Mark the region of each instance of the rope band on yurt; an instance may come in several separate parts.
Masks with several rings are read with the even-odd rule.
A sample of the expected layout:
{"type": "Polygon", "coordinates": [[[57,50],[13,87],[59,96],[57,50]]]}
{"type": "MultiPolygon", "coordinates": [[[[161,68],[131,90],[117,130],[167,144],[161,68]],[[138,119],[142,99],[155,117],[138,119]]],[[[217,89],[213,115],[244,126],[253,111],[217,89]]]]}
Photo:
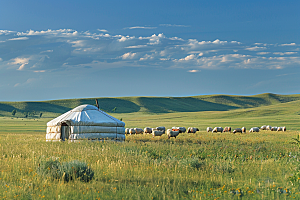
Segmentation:
{"type": "MultiPolygon", "coordinates": [[[[115,118],[114,118],[103,111],[99,109],[98,109],[101,113],[105,115],[115,121],[117,124],[118,125],[118,123],[115,118]]],[[[117,125],[116,128],[116,140],[117,138],[118,131],[117,130],[118,126],[117,125]]]]}

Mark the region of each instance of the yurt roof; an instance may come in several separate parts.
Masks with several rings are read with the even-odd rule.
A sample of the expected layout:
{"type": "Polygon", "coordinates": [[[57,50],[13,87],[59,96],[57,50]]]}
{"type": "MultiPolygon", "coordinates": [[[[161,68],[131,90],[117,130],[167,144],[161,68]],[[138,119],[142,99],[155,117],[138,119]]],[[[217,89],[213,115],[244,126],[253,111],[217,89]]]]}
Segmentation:
{"type": "Polygon", "coordinates": [[[52,120],[47,123],[47,126],[58,126],[64,123],[65,123],[70,126],[96,126],[117,127],[124,127],[125,123],[109,115],[103,111],[92,105],[85,104],[87,105],[82,105],[75,108],[67,112],[52,120]]]}

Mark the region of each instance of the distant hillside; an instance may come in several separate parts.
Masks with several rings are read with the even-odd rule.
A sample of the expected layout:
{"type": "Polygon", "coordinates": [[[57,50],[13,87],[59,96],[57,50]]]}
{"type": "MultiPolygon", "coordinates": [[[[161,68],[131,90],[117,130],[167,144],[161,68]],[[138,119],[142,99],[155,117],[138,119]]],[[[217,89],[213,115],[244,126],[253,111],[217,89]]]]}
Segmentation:
{"type": "MultiPolygon", "coordinates": [[[[300,100],[300,94],[294,95],[280,95],[268,93],[250,96],[224,95],[205,95],[186,97],[131,97],[109,98],[97,98],[101,109],[110,113],[114,112],[117,113],[132,113],[136,112],[155,113],[189,112],[210,111],[225,111],[237,109],[251,108],[272,105],[300,100]]],[[[57,100],[33,102],[0,102],[0,116],[12,116],[12,111],[17,110],[16,117],[23,117],[26,113],[30,116],[38,116],[41,112],[43,116],[54,116],[68,111],[73,108],[83,104],[88,104],[95,105],[95,98],[88,98],[84,99],[71,99],[57,100]]]]}

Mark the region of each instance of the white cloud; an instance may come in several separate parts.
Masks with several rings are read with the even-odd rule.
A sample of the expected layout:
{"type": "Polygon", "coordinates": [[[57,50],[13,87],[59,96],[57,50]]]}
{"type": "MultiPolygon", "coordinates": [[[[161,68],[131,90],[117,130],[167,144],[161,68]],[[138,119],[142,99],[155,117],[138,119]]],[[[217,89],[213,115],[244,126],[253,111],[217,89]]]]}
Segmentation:
{"type": "Polygon", "coordinates": [[[85,41],[86,40],[78,40],[74,41],[68,41],[72,44],[74,44],[71,46],[76,47],[85,47],[86,46],[85,41]]]}
{"type": "Polygon", "coordinates": [[[192,70],[188,70],[188,72],[193,73],[199,72],[199,70],[194,70],[196,69],[192,70]]]}
{"type": "Polygon", "coordinates": [[[0,30],[0,35],[8,35],[12,33],[15,33],[15,31],[4,30],[0,30]]]}
{"type": "Polygon", "coordinates": [[[160,58],[161,61],[166,61],[170,60],[170,58],[160,58]]]}
{"type": "Polygon", "coordinates": [[[265,46],[267,46],[267,44],[263,43],[254,43],[254,45],[265,46]]]}
{"type": "Polygon", "coordinates": [[[288,55],[297,54],[299,52],[286,52],[283,54],[288,55]]]}
{"type": "Polygon", "coordinates": [[[39,52],[41,53],[49,53],[54,51],[52,50],[46,50],[44,51],[39,52]]]}
{"type": "Polygon", "coordinates": [[[29,62],[30,58],[22,58],[16,57],[18,58],[12,59],[14,60],[10,63],[7,64],[14,65],[20,65],[18,69],[16,69],[20,71],[23,70],[25,68],[25,64],[26,66],[29,62]]]}
{"type": "Polygon", "coordinates": [[[219,62],[229,62],[228,57],[229,56],[223,56],[221,61],[219,62]]]}
{"type": "Polygon", "coordinates": [[[47,70],[36,70],[33,72],[38,73],[42,73],[46,71],[47,70]]]}
{"type": "Polygon", "coordinates": [[[249,47],[244,49],[246,50],[253,51],[257,51],[266,49],[266,47],[262,47],[254,46],[255,47],[249,47]]]}
{"type": "Polygon", "coordinates": [[[228,42],[226,41],[221,41],[218,39],[217,39],[211,43],[216,44],[223,44],[228,42]]]}
{"type": "Polygon", "coordinates": [[[249,57],[247,55],[235,54],[230,54],[231,57],[236,58],[242,58],[249,57]]]}
{"type": "Polygon", "coordinates": [[[184,41],[182,38],[176,37],[172,37],[168,39],[173,40],[184,41]]]}
{"type": "Polygon", "coordinates": [[[283,55],[281,56],[286,55],[290,55],[298,53],[299,52],[275,52],[272,54],[279,55],[283,55]]]}
{"type": "Polygon", "coordinates": [[[11,41],[16,40],[28,40],[30,38],[26,37],[17,37],[19,38],[15,38],[7,39],[11,41]]]}
{"type": "Polygon", "coordinates": [[[29,60],[29,58],[20,58],[18,57],[12,60],[14,61],[10,64],[28,64],[29,60]]]}
{"type": "Polygon", "coordinates": [[[183,25],[169,24],[161,24],[158,26],[172,27],[191,27],[187,25],[183,25]]]}
{"type": "Polygon", "coordinates": [[[143,48],[148,46],[146,45],[137,45],[135,46],[129,46],[124,48],[143,48]]]}
{"type": "Polygon", "coordinates": [[[236,44],[243,44],[241,42],[235,41],[231,41],[231,43],[236,44]]]}
{"type": "Polygon", "coordinates": [[[269,60],[285,60],[285,58],[283,57],[269,57],[269,60]]]}
{"type": "Polygon", "coordinates": [[[146,38],[149,39],[149,43],[147,44],[152,45],[154,45],[159,44],[161,39],[165,38],[164,34],[161,33],[157,35],[155,34],[151,35],[153,36],[146,38]]]}
{"type": "Polygon", "coordinates": [[[143,61],[145,61],[151,59],[155,58],[153,57],[155,56],[151,55],[146,54],[146,55],[138,60],[143,61]]]}
{"type": "Polygon", "coordinates": [[[229,41],[231,42],[226,41],[222,41],[218,39],[217,39],[213,41],[199,41],[195,39],[190,39],[181,46],[182,50],[187,51],[197,51],[197,50],[202,52],[206,50],[206,52],[214,52],[222,50],[230,49],[231,51],[236,50],[241,48],[241,43],[236,41],[229,41]]]}
{"type": "Polygon", "coordinates": [[[133,59],[135,57],[136,53],[133,53],[130,52],[126,53],[122,55],[122,59],[133,59]]]}
{"type": "Polygon", "coordinates": [[[123,29],[155,29],[158,27],[154,27],[140,26],[136,26],[132,27],[128,27],[123,29]]]}
{"type": "Polygon", "coordinates": [[[279,46],[296,46],[296,43],[290,43],[288,44],[282,44],[279,46]]]}
{"type": "Polygon", "coordinates": [[[249,64],[251,61],[251,59],[246,59],[245,61],[244,59],[244,64],[249,64]]]}
{"type": "Polygon", "coordinates": [[[29,63],[25,63],[21,65],[18,69],[19,70],[23,70],[26,64],[27,64],[29,63]]]}
{"type": "Polygon", "coordinates": [[[188,61],[193,59],[197,57],[193,54],[189,55],[184,58],[178,60],[180,61],[188,61]]]}
{"type": "Polygon", "coordinates": [[[123,36],[119,39],[118,40],[119,42],[123,42],[127,40],[130,40],[136,38],[133,36],[134,37],[125,36],[127,37],[123,36]]]}
{"type": "Polygon", "coordinates": [[[30,30],[26,32],[18,32],[17,35],[20,36],[27,36],[42,35],[46,35],[63,36],[77,36],[79,33],[77,31],[70,29],[65,29],[53,30],[49,29],[46,31],[36,31],[30,30]]]}
{"type": "Polygon", "coordinates": [[[98,31],[103,32],[109,32],[107,30],[103,29],[97,29],[98,31]]]}
{"type": "Polygon", "coordinates": [[[270,52],[259,52],[255,54],[259,55],[263,55],[270,54],[270,52]]]}

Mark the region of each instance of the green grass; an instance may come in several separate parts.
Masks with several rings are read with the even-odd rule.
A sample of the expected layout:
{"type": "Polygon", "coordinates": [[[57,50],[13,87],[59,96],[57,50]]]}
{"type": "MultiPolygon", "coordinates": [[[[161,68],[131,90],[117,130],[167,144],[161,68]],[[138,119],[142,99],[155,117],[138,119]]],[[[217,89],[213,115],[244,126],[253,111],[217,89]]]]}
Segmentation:
{"type": "MultiPolygon", "coordinates": [[[[300,102],[297,95],[280,95],[264,94],[247,97],[219,95],[177,98],[143,98],[139,97],[117,98],[129,103],[126,112],[118,112],[110,114],[117,118],[122,118],[127,127],[151,127],[164,126],[169,129],[173,126],[197,127],[201,130],[195,134],[181,134],[176,138],[167,139],[166,135],[154,138],[150,135],[138,135],[126,136],[126,142],[95,142],[83,141],[74,143],[62,142],[45,142],[46,123],[59,114],[63,109],[68,110],[79,104],[88,103],[83,100],[67,100],[51,101],[48,108],[39,107],[45,111],[42,118],[35,117],[23,118],[11,117],[11,110],[8,115],[0,118],[0,196],[5,199],[155,199],[290,199],[300,199],[300,182],[291,182],[289,177],[299,173],[299,148],[290,142],[298,135],[300,116],[300,102]],[[38,173],[39,166],[44,162],[55,158],[61,163],[68,163],[77,160],[87,164],[94,173],[93,179],[87,183],[76,179],[68,182],[61,179],[46,178],[38,173]],[[248,130],[254,126],[269,125],[276,126],[287,126],[288,132],[279,132],[263,131],[251,134],[209,133],[205,132],[206,126],[229,126],[233,128],[245,126],[248,130]],[[52,105],[58,106],[58,110],[54,112],[48,112],[52,105]],[[203,101],[208,109],[201,109],[203,101]],[[136,105],[140,109],[131,109],[136,105]]],[[[18,106],[22,110],[27,103],[22,102],[16,103],[8,102],[4,105],[18,106]]],[[[119,108],[113,102],[110,108],[119,108]]],[[[90,99],[92,105],[95,99],[90,99]]]]}
{"type": "Polygon", "coordinates": [[[291,184],[288,178],[294,174],[298,165],[299,149],[290,144],[290,138],[294,137],[297,132],[275,133],[266,131],[262,133],[235,135],[227,133],[217,134],[202,132],[194,134],[182,134],[176,139],[167,139],[166,135],[153,139],[151,135],[138,135],[128,136],[126,142],[121,143],[107,142],[93,142],[83,141],[79,143],[56,142],[50,143],[45,142],[44,134],[0,134],[1,156],[0,163],[1,167],[0,174],[0,194],[7,199],[37,199],[41,198],[52,199],[146,199],[200,199],[214,199],[219,198],[224,199],[239,198],[238,194],[229,193],[238,189],[243,190],[243,199],[281,199],[289,196],[299,198],[299,186],[291,184]],[[40,162],[54,158],[62,162],[69,162],[73,160],[79,160],[87,163],[95,173],[94,179],[87,183],[77,180],[66,182],[59,180],[48,179],[36,173],[40,162]],[[280,188],[288,189],[288,195],[280,192],[280,188]]]}

